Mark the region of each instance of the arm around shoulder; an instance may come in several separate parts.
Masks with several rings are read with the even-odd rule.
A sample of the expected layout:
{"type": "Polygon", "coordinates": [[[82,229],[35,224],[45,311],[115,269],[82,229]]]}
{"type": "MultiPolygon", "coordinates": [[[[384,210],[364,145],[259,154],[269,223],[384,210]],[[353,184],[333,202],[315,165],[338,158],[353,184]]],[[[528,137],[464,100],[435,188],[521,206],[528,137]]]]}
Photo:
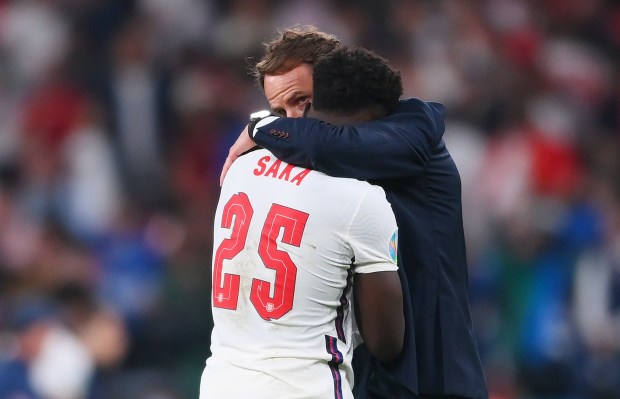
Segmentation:
{"type": "Polygon", "coordinates": [[[422,172],[434,149],[441,140],[444,132],[444,109],[441,104],[425,102],[417,99],[401,100],[395,111],[384,119],[352,125],[333,125],[310,118],[281,118],[258,130],[254,136],[256,143],[269,150],[282,160],[305,167],[316,169],[329,175],[354,178],[366,180],[370,179],[391,178],[416,175],[422,172]],[[287,138],[283,139],[277,135],[272,134],[273,131],[286,133],[287,138]]]}

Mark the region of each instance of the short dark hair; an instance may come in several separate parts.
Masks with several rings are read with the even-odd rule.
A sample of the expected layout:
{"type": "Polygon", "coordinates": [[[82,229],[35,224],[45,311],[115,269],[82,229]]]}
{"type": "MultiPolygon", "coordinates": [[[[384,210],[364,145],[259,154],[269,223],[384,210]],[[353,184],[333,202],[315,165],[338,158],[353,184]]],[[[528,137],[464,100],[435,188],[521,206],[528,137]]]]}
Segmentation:
{"type": "Polygon", "coordinates": [[[320,31],[315,27],[311,25],[290,28],[280,31],[278,36],[268,42],[264,43],[265,53],[261,59],[256,63],[252,72],[259,86],[263,89],[265,75],[276,75],[285,73],[302,64],[308,64],[312,65],[322,56],[332,51],[340,46],[340,41],[333,35],[320,31]]]}
{"type": "Polygon", "coordinates": [[[313,70],[313,96],[312,105],[315,110],[325,112],[338,113],[348,115],[356,112],[364,108],[380,106],[384,107],[386,114],[394,110],[403,92],[402,81],[399,72],[391,68],[387,60],[369,50],[359,47],[352,48],[341,47],[321,57],[315,64],[313,70]]]}

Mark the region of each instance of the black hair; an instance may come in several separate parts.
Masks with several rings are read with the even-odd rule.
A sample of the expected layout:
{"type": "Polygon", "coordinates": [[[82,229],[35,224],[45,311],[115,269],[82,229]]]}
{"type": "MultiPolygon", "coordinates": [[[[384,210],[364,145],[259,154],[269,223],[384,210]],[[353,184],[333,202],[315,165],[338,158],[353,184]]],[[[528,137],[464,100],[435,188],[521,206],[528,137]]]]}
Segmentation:
{"type": "Polygon", "coordinates": [[[323,112],[337,113],[348,115],[369,107],[382,106],[387,113],[391,112],[396,106],[403,92],[401,76],[399,72],[394,70],[389,66],[388,61],[371,51],[360,47],[353,48],[341,47],[318,59],[313,69],[313,98],[312,105],[315,110],[323,112]]]}

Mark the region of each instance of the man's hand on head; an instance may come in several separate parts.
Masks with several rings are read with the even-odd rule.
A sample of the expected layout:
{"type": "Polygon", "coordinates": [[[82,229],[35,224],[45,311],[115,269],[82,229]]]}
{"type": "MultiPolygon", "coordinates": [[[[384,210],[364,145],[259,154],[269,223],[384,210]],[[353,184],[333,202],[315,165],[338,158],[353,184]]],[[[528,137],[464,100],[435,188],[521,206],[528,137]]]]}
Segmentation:
{"type": "Polygon", "coordinates": [[[239,137],[230,149],[227,157],[224,164],[220,177],[220,186],[222,185],[227,172],[235,160],[244,153],[256,147],[256,143],[251,139],[248,133],[248,127],[247,125],[241,133],[239,137]]]}

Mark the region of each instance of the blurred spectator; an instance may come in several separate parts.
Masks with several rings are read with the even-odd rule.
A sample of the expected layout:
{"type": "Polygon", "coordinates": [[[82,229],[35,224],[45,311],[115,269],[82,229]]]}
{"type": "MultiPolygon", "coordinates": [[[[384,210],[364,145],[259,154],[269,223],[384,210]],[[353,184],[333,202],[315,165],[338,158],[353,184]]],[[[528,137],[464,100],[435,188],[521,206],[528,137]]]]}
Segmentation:
{"type": "Polygon", "coordinates": [[[213,47],[217,55],[228,60],[241,61],[250,55],[256,54],[260,49],[260,45],[264,38],[269,36],[271,29],[269,21],[271,8],[270,6],[271,0],[233,0],[226,3],[226,7],[220,18],[214,21],[212,41],[213,47]]]}
{"type": "Polygon", "coordinates": [[[69,45],[69,26],[68,22],[55,3],[42,0],[28,0],[26,1],[9,1],[0,15],[0,47],[4,49],[10,81],[20,93],[39,83],[49,69],[62,61],[67,53],[69,45]]]}
{"type": "MultiPolygon", "coordinates": [[[[284,28],[296,25],[313,25],[323,31],[332,33],[344,43],[352,43],[354,39],[348,30],[346,24],[342,24],[340,20],[334,15],[337,10],[334,6],[334,2],[325,0],[289,0],[281,3],[280,7],[276,7],[270,17],[272,22],[272,26],[276,28],[284,28]]],[[[269,38],[273,37],[275,32],[271,29],[267,34],[262,36],[264,41],[269,38]]],[[[357,2],[358,7],[361,6],[360,2],[357,2]]],[[[357,7],[348,7],[349,9],[357,7]]],[[[364,27],[368,29],[369,25],[364,27]]]]}
{"type": "Polygon", "coordinates": [[[13,307],[9,322],[10,327],[16,334],[14,353],[0,360],[0,396],[4,398],[61,399],[80,399],[88,397],[92,385],[93,361],[89,352],[73,333],[65,328],[59,321],[54,304],[42,298],[19,298],[20,302],[13,307]]]}
{"type": "Polygon", "coordinates": [[[574,283],[574,296],[573,309],[576,327],[584,349],[582,368],[583,384],[582,391],[594,398],[612,398],[620,396],[620,222],[620,189],[618,176],[620,172],[620,147],[609,144],[609,138],[597,142],[592,148],[594,158],[590,159],[593,172],[590,178],[591,201],[600,217],[600,238],[581,253],[577,260],[574,283]]]}
{"type": "Polygon", "coordinates": [[[448,123],[445,139],[462,174],[463,209],[470,262],[471,307],[492,398],[513,399],[603,399],[620,397],[618,266],[620,193],[620,5],[612,1],[443,0],[439,1],[265,0],[0,0],[0,347],[0,398],[8,397],[9,388],[29,398],[42,398],[43,389],[68,398],[87,388],[91,399],[196,398],[199,375],[208,354],[211,319],[209,314],[212,217],[219,190],[217,180],[225,155],[251,111],[267,106],[246,68],[275,29],[308,22],[334,33],[346,43],[369,46],[400,69],[407,95],[446,103],[448,123]],[[43,347],[49,339],[75,353],[72,363],[43,347]],[[34,292],[43,307],[18,302],[34,292]],[[15,324],[19,314],[32,314],[30,323],[15,324]],[[65,367],[75,379],[53,377],[65,367]]]}
{"type": "Polygon", "coordinates": [[[105,236],[101,237],[93,248],[94,254],[97,258],[100,271],[98,278],[98,292],[103,302],[109,304],[118,310],[128,324],[132,334],[143,334],[143,322],[152,310],[160,291],[163,272],[163,257],[160,248],[154,247],[146,234],[146,227],[150,216],[145,212],[139,211],[129,206],[115,218],[115,222],[105,236]]]}
{"type": "Polygon", "coordinates": [[[120,173],[115,162],[113,151],[108,132],[105,130],[102,107],[91,99],[86,99],[70,135],[62,147],[61,157],[63,170],[63,175],[58,183],[62,206],[59,211],[66,226],[74,234],[87,240],[91,240],[102,235],[112,227],[112,221],[117,217],[125,200],[120,179],[120,173]]]}
{"type": "Polygon", "coordinates": [[[122,174],[125,192],[130,196],[131,200],[146,206],[152,206],[164,200],[166,186],[164,162],[169,138],[169,125],[172,121],[169,106],[169,84],[166,64],[156,62],[151,26],[146,19],[137,17],[124,23],[114,38],[111,57],[107,69],[101,79],[101,91],[107,111],[115,151],[122,174]]]}
{"type": "Polygon", "coordinates": [[[162,59],[178,57],[181,49],[196,47],[200,48],[204,46],[203,39],[210,36],[215,14],[213,2],[197,0],[138,0],[138,8],[153,28],[153,38],[158,44],[155,50],[162,59]]]}
{"type": "Polygon", "coordinates": [[[64,70],[58,65],[47,70],[44,78],[30,91],[23,104],[22,119],[20,128],[18,161],[22,179],[19,192],[27,212],[38,220],[58,216],[59,206],[57,185],[63,173],[62,149],[66,141],[74,132],[79,119],[84,112],[85,100],[84,93],[70,82],[64,74],[64,70]]]}

